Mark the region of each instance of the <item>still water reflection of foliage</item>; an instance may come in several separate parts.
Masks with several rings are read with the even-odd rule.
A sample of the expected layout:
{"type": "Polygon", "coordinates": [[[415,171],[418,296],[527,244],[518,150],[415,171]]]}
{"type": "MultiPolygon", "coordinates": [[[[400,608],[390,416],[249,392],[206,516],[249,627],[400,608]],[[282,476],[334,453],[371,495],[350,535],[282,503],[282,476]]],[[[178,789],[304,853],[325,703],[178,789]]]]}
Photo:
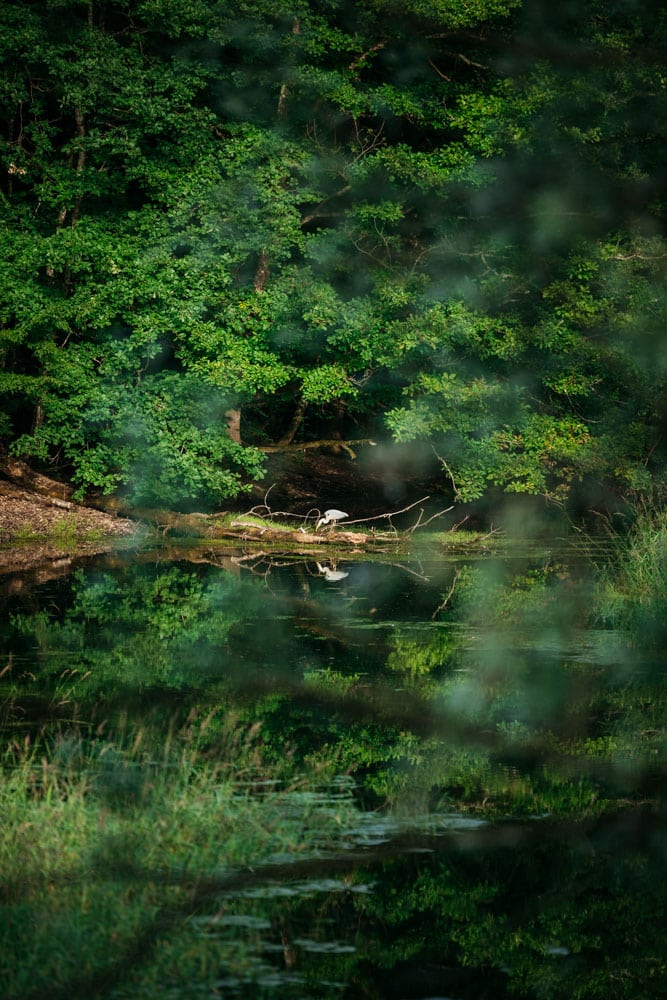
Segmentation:
{"type": "Polygon", "coordinates": [[[665,700],[660,648],[614,626],[607,590],[584,561],[559,555],[434,562],[399,567],[349,563],[335,581],[306,562],[237,575],[203,563],[93,562],[65,581],[7,595],[0,654],[6,667],[0,681],[8,831],[1,859],[5,915],[0,964],[10,997],[39,995],[47,980],[54,995],[154,996],[173,988],[176,995],[384,996],[535,997],[662,995],[667,966],[658,928],[664,926],[662,822],[665,700]]]}

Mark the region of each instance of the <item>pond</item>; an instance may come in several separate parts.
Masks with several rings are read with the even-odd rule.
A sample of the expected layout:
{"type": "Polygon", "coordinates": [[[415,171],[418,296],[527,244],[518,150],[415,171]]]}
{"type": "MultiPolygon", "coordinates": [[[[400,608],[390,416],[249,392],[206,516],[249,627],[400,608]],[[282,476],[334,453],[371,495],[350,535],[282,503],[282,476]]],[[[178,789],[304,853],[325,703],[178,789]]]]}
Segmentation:
{"type": "Polygon", "coordinates": [[[211,997],[546,998],[667,996],[664,658],[655,648],[609,627],[595,610],[601,585],[595,554],[582,548],[507,547],[490,553],[453,555],[433,544],[409,558],[389,552],[370,561],[218,552],[204,546],[185,560],[177,548],[119,553],[54,569],[53,573],[4,577],[0,642],[0,735],[3,758],[0,953],[3,997],[211,997]]]}

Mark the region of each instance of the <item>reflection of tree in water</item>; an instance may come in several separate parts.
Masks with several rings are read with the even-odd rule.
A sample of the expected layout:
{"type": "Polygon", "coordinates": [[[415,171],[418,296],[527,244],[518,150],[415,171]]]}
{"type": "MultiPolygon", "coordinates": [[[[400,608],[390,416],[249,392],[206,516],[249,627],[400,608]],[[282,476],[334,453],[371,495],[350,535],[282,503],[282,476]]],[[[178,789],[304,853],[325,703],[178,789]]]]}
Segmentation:
{"type": "Polygon", "coordinates": [[[28,671],[9,671],[3,679],[13,693],[50,699],[54,718],[64,717],[70,703],[140,716],[151,701],[182,718],[190,706],[235,709],[262,723],[266,741],[279,757],[286,742],[299,757],[315,756],[354,773],[372,775],[375,791],[400,796],[403,785],[431,802],[436,788],[448,799],[454,789],[471,801],[509,804],[514,800],[536,810],[548,784],[542,771],[577,765],[593,784],[597,759],[612,775],[622,756],[631,752],[638,761],[649,759],[660,739],[656,726],[638,728],[643,704],[652,713],[662,701],[651,672],[628,676],[625,649],[613,632],[584,633],[582,611],[590,584],[574,580],[562,561],[493,560],[483,569],[471,563],[439,565],[433,582],[426,579],[430,569],[345,562],[344,578],[331,582],[316,564],[258,556],[241,577],[209,566],[128,564],[116,571],[79,573],[56,595],[47,586],[37,615],[14,615],[4,637],[6,655],[36,650],[28,671]],[[510,764],[521,778],[507,782],[510,764]]]}
{"type": "MultiPolygon", "coordinates": [[[[50,923],[80,921],[82,878],[92,899],[89,948],[118,918],[115,900],[126,900],[127,927],[117,954],[136,969],[130,990],[152,980],[179,983],[196,955],[205,977],[231,967],[242,989],[290,955],[290,969],[314,984],[327,977],[357,984],[383,983],[384,995],[398,995],[417,968],[423,986],[470,997],[539,989],[556,998],[571,988],[594,997],[594,984],[615,982],[637,957],[621,988],[643,991],[662,968],[656,928],[647,913],[662,914],[658,891],[665,861],[658,848],[663,822],[654,762],[660,760],[661,677],[650,664],[638,674],[618,632],[582,632],[586,576],[561,558],[527,556],[401,567],[345,562],[346,578],[328,582],[315,562],[266,561],[239,575],[207,564],[91,564],[61,586],[50,580],[27,597],[15,595],[3,621],[2,654],[13,665],[2,674],[3,725],[15,773],[23,774],[38,815],[16,819],[23,859],[49,857],[48,836],[56,837],[63,863],[25,876],[41,900],[40,877],[58,888],[50,923]],[[494,822],[453,832],[441,824],[463,810],[465,819],[484,815],[494,822]],[[257,870],[234,881],[218,869],[227,857],[257,870]],[[247,913],[270,925],[236,925],[225,917],[247,913]],[[75,834],[61,824],[79,802],[75,834]],[[301,894],[280,895],[298,880],[311,885],[301,894]],[[68,803],[58,825],[50,811],[54,802],[68,803]],[[346,773],[350,782],[333,795],[332,780],[346,773]],[[266,858],[283,851],[284,859],[265,870],[266,858]],[[310,868],[311,851],[325,852],[310,868]]],[[[8,954],[14,954],[18,890],[10,889],[5,931],[8,954]]],[[[91,988],[102,967],[88,977],[65,972],[62,990],[91,988]]],[[[126,970],[106,957],[107,982],[125,983],[126,970]]],[[[283,986],[307,997],[303,979],[283,986]]]]}

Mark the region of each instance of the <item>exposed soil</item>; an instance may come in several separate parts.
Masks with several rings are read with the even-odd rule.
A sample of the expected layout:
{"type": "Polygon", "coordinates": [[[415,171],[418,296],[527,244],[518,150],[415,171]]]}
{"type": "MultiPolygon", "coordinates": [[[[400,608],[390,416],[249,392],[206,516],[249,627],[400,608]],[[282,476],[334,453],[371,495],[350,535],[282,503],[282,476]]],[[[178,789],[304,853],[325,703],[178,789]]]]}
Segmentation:
{"type": "Polygon", "coordinates": [[[67,501],[46,498],[0,479],[0,573],[14,572],[54,560],[61,560],[75,555],[90,555],[107,551],[113,547],[114,539],[135,534],[138,529],[137,523],[125,518],[118,517],[67,501]]]}

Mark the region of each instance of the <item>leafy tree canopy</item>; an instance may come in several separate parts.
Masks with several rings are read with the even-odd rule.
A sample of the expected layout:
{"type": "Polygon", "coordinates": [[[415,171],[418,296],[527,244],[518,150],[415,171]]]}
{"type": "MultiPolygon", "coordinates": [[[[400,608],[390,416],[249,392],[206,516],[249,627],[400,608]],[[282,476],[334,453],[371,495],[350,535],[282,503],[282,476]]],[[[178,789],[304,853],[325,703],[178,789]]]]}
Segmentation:
{"type": "Polygon", "coordinates": [[[609,488],[626,497],[645,496],[664,487],[665,348],[664,233],[665,14],[635,2],[551,5],[489,0],[472,3],[375,0],[339,5],[320,0],[253,2],[7,0],[1,14],[1,113],[0,433],[14,453],[56,465],[85,489],[124,490],[136,501],[215,504],[261,474],[261,447],[293,433],[315,436],[329,408],[375,435],[383,426],[400,441],[427,440],[440,456],[444,475],[461,499],[478,498],[492,487],[565,499],[609,488]],[[229,438],[228,412],[242,411],[242,444],[229,438]]]}

